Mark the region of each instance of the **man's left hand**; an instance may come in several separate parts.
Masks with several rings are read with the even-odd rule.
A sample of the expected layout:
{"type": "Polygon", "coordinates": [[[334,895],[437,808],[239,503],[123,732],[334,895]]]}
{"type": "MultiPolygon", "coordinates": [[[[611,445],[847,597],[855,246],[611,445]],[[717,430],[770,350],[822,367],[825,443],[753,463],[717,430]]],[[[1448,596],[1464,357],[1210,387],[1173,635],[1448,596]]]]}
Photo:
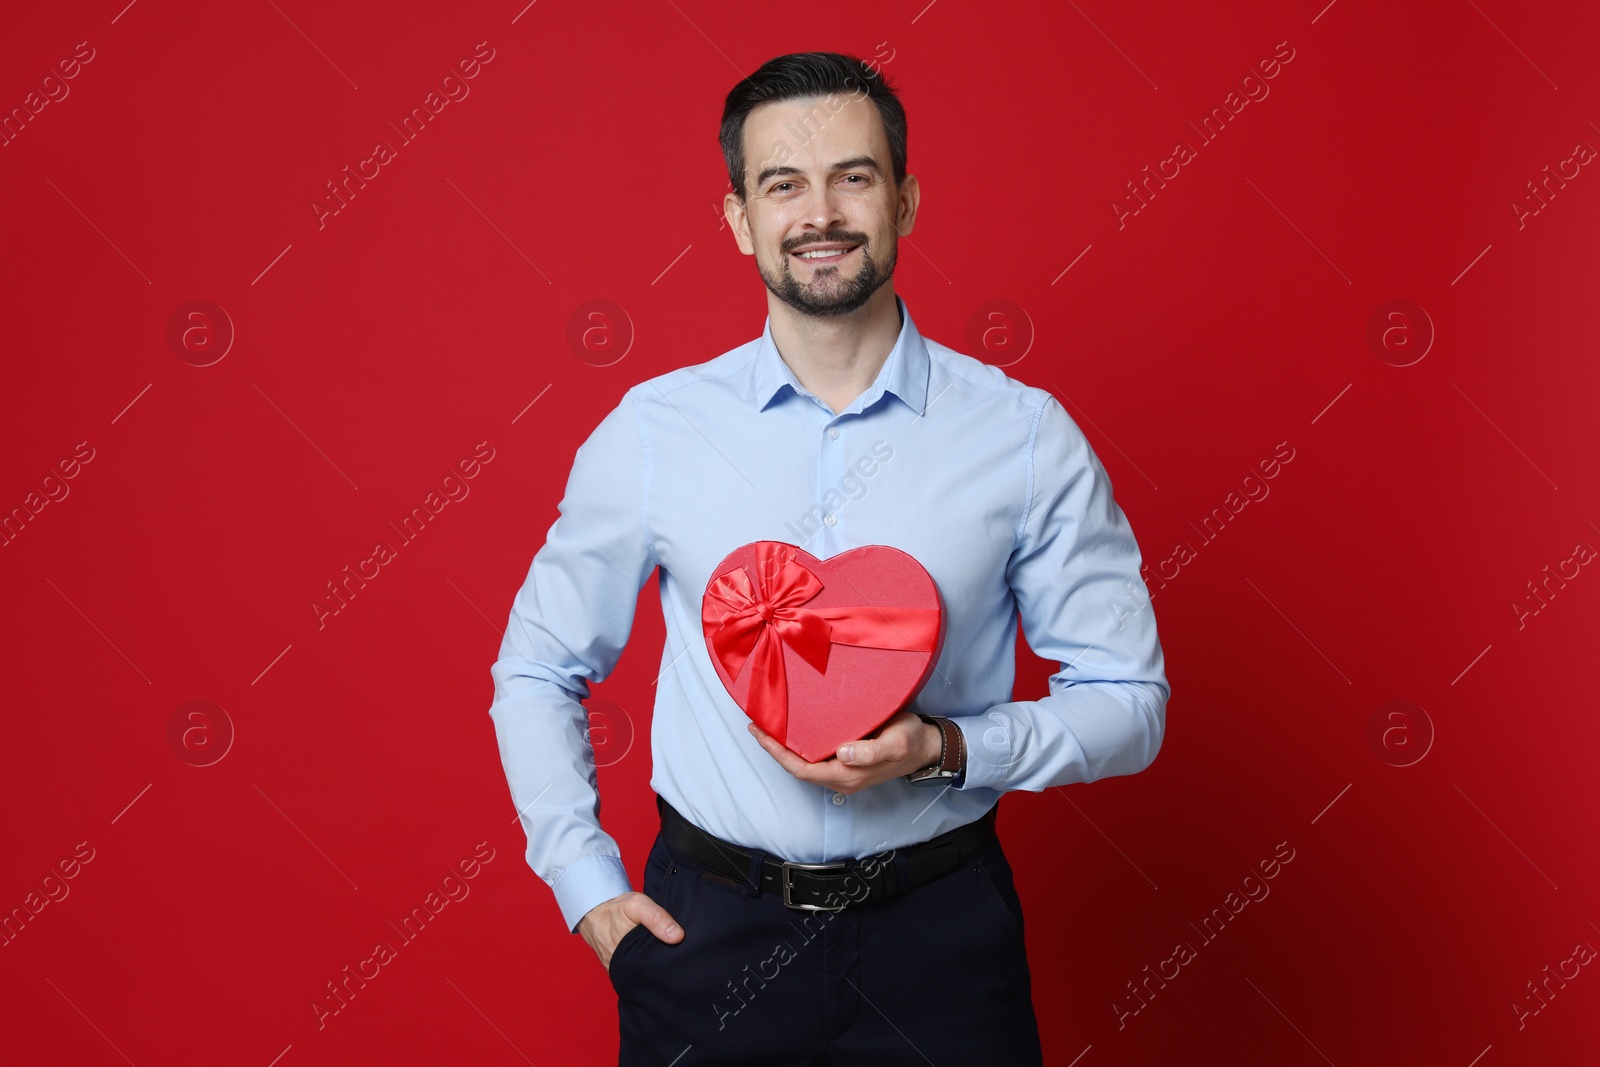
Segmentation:
{"type": "Polygon", "coordinates": [[[939,727],[925,722],[913,711],[903,710],[898,712],[870,737],[841,745],[836,754],[816,763],[808,763],[751,722],[749,727],[759,744],[790,773],[798,779],[819,784],[840,793],[849,794],[929,766],[939,758],[941,741],[939,727]]]}

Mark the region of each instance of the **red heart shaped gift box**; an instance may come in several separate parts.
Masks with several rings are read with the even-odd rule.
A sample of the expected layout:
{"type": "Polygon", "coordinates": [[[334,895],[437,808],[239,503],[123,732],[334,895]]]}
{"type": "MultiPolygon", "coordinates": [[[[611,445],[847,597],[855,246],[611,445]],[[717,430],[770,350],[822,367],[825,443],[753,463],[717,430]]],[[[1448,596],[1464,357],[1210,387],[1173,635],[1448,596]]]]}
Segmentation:
{"type": "Polygon", "coordinates": [[[827,759],[845,742],[864,738],[912,700],[933,670],[944,636],[942,603],[934,580],[911,555],[883,544],[858,547],[821,560],[790,543],[760,540],[732,551],[713,571],[702,599],[702,625],[713,664],[732,698],[758,726],[810,763],[827,759]]]}

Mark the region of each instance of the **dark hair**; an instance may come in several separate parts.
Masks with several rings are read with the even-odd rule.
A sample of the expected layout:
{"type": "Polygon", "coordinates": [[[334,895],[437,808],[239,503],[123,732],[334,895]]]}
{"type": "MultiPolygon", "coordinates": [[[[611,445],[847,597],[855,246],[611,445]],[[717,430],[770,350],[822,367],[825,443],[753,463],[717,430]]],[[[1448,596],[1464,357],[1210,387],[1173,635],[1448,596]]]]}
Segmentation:
{"type": "Polygon", "coordinates": [[[732,90],[726,98],[719,138],[733,188],[741,202],[745,200],[744,125],[749,113],[762,104],[792,99],[847,94],[859,99],[864,95],[876,105],[887,136],[895,184],[903,184],[907,171],[907,123],[904,109],[889,81],[876,69],[854,56],[827,51],[786,54],[769,60],[732,90]]]}

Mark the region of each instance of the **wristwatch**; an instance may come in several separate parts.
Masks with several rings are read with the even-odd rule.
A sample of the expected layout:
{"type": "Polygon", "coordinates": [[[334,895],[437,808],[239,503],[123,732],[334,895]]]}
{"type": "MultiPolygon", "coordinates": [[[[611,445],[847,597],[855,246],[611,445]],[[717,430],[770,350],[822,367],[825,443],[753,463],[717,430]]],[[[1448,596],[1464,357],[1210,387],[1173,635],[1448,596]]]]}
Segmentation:
{"type": "Polygon", "coordinates": [[[925,722],[939,727],[941,732],[941,745],[940,758],[933,764],[904,776],[906,781],[914,784],[943,783],[952,783],[963,773],[965,758],[964,738],[957,724],[949,717],[933,716],[919,713],[919,717],[925,722]]]}

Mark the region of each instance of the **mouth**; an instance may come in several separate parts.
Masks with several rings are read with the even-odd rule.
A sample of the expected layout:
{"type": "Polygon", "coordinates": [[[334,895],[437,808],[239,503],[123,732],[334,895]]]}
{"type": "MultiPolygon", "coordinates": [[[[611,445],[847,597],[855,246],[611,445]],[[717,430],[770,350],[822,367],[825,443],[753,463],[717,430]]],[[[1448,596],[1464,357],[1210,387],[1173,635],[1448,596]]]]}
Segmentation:
{"type": "Polygon", "coordinates": [[[790,253],[793,257],[814,265],[825,265],[839,263],[858,249],[860,245],[811,244],[790,253]]]}

